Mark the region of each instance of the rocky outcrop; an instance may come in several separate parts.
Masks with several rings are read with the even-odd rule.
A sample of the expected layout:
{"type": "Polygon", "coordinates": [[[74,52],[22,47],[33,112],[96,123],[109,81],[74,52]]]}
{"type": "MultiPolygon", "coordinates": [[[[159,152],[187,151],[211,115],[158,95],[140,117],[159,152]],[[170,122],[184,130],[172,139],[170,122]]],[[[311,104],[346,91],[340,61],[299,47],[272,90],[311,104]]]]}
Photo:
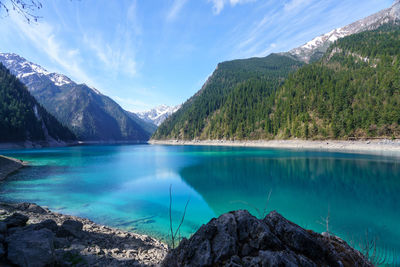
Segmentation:
{"type": "Polygon", "coordinates": [[[167,253],[167,245],[147,236],[126,232],[96,224],[86,219],[54,213],[37,205],[28,203],[12,204],[0,203],[0,266],[86,266],[156,266],[164,259],[167,253]]]}
{"type": "Polygon", "coordinates": [[[190,239],[183,239],[178,247],[168,254],[162,265],[167,266],[266,266],[373,266],[361,253],[353,249],[337,236],[321,235],[312,231],[306,230],[286,219],[276,212],[272,212],[262,220],[255,218],[246,211],[241,210],[225,214],[216,219],[212,219],[207,225],[203,225],[190,239]]]}
{"type": "Polygon", "coordinates": [[[23,162],[19,160],[7,157],[0,155],[0,181],[4,179],[9,175],[16,171],[25,166],[23,162]]]}
{"type": "Polygon", "coordinates": [[[54,213],[45,208],[30,203],[12,204],[0,203],[0,266],[160,266],[229,266],[233,267],[244,266],[373,266],[362,254],[352,248],[339,238],[328,234],[322,235],[305,229],[287,220],[276,212],[272,212],[261,221],[243,210],[225,214],[203,226],[189,239],[183,239],[177,248],[169,252],[166,245],[147,236],[126,232],[96,224],[86,219],[54,213]]]}

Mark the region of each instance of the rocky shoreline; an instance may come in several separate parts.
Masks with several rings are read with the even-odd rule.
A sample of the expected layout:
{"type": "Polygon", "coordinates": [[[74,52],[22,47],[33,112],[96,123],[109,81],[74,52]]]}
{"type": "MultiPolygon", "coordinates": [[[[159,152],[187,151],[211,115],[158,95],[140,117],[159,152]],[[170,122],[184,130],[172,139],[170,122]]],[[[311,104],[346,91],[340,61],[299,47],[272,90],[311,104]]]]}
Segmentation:
{"type": "Polygon", "coordinates": [[[241,141],[219,140],[151,140],[147,143],[154,145],[177,145],[210,146],[248,147],[268,148],[301,149],[342,152],[367,153],[383,155],[387,155],[400,156],[400,140],[378,139],[374,139],[370,140],[356,140],[352,141],[332,140],[317,141],[307,140],[255,140],[241,141]]]}
{"type": "Polygon", "coordinates": [[[87,219],[52,212],[35,204],[25,203],[16,204],[0,203],[0,266],[13,266],[13,264],[20,266],[123,266],[158,266],[165,257],[168,250],[167,245],[148,236],[127,232],[97,224],[87,219]]]}
{"type": "Polygon", "coordinates": [[[263,219],[258,219],[243,210],[226,213],[204,225],[189,239],[184,238],[176,249],[170,251],[167,245],[148,236],[127,232],[97,224],[87,219],[52,212],[35,204],[27,203],[12,204],[8,203],[0,203],[0,266],[137,266],[229,266],[233,267],[250,266],[374,266],[363,255],[338,237],[327,233],[320,234],[302,228],[286,219],[276,212],[272,212],[263,219]]]}

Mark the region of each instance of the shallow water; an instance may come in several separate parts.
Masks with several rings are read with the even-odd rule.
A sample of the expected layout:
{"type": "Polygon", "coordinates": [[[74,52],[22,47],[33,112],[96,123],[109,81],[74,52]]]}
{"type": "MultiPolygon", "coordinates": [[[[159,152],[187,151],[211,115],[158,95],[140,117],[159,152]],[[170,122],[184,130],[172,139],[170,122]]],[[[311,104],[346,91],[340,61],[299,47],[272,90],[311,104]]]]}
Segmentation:
{"type": "Polygon", "coordinates": [[[375,238],[379,247],[400,250],[400,158],[369,155],[311,151],[195,146],[172,146],[124,145],[120,146],[85,146],[28,150],[2,151],[5,155],[29,161],[31,166],[10,177],[0,185],[0,200],[34,202],[60,212],[89,218],[95,222],[160,237],[166,239],[169,232],[169,188],[172,184],[174,226],[178,225],[186,201],[190,199],[186,216],[180,235],[188,236],[213,217],[235,209],[249,209],[254,215],[261,217],[271,210],[276,210],[289,219],[304,227],[320,232],[326,231],[324,220],[329,215],[329,230],[357,246],[375,238]]]}

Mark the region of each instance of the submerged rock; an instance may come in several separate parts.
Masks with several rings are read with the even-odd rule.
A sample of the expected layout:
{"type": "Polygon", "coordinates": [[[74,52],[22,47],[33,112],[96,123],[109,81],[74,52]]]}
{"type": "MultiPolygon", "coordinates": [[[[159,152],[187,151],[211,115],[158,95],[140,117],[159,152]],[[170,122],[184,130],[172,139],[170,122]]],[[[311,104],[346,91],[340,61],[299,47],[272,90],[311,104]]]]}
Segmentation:
{"type": "Polygon", "coordinates": [[[312,231],[306,230],[287,220],[276,212],[272,212],[262,220],[257,219],[246,211],[241,210],[221,215],[218,219],[212,219],[208,224],[204,225],[189,239],[183,239],[179,246],[168,254],[162,265],[167,266],[373,266],[361,253],[353,249],[340,239],[332,236],[328,238],[312,231]]]}

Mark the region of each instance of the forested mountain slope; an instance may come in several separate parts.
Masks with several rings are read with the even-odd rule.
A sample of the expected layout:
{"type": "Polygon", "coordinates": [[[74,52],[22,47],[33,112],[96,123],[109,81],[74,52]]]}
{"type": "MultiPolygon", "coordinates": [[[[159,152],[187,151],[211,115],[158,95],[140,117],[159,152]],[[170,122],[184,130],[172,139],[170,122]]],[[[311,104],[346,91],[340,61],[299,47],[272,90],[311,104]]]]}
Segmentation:
{"type": "MultiPolygon", "coordinates": [[[[290,72],[294,71],[304,64],[288,57],[275,54],[263,58],[254,58],[242,60],[237,60],[220,63],[199,92],[191,98],[175,113],[168,118],[158,129],[154,135],[153,139],[211,139],[243,137],[248,136],[265,127],[257,118],[266,114],[264,107],[268,105],[268,96],[274,92],[283,82],[290,72]],[[242,128],[249,127],[243,135],[242,128]]],[[[261,133],[256,137],[262,137],[261,133]]]]}
{"type": "Polygon", "coordinates": [[[36,142],[67,142],[77,140],[73,133],[67,128],[63,126],[39,104],[20,81],[13,75],[0,63],[0,143],[9,142],[23,142],[27,141],[36,142]]]}
{"type": "Polygon", "coordinates": [[[278,139],[301,138],[325,139],[329,138],[338,139],[377,137],[391,138],[400,136],[400,27],[393,24],[387,24],[376,30],[359,33],[337,40],[319,61],[299,68],[302,64],[283,56],[273,55],[263,59],[257,59],[257,63],[264,62],[263,68],[256,68],[252,60],[234,61],[220,64],[202,90],[183,105],[181,109],[162,124],[152,138],[157,139],[182,139],[186,140],[197,139],[278,139]],[[283,82],[284,78],[290,76],[283,82]]]}
{"type": "Polygon", "coordinates": [[[322,59],[315,63],[304,67],[289,77],[274,98],[274,111],[268,114],[272,125],[268,132],[270,137],[287,138],[297,137],[302,138],[334,138],[338,139],[352,137],[400,137],[400,26],[386,25],[374,31],[364,32],[340,39],[333,44],[322,59]]]}

